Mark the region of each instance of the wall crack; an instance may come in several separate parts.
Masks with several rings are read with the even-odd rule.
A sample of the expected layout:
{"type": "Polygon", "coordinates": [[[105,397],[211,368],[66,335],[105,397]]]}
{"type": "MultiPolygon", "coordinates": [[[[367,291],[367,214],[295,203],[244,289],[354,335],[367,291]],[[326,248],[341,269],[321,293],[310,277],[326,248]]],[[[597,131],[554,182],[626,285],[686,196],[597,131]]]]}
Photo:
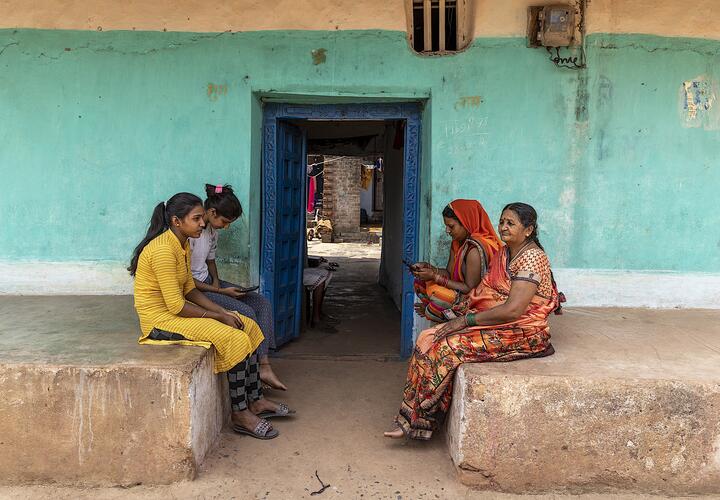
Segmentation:
{"type": "Polygon", "coordinates": [[[695,53],[704,56],[711,56],[715,57],[720,55],[720,47],[713,49],[701,49],[679,44],[676,46],[650,47],[644,44],[636,42],[621,43],[609,42],[598,42],[594,45],[599,49],[608,50],[634,49],[641,50],[649,53],[660,52],[683,52],[685,51],[695,53]]]}
{"type": "MultiPolygon", "coordinates": [[[[217,39],[225,35],[234,35],[235,33],[228,31],[210,35],[200,35],[192,37],[187,41],[179,42],[172,42],[164,47],[158,47],[140,51],[136,50],[127,50],[118,49],[111,45],[93,48],[89,43],[85,45],[69,49],[64,48],[55,55],[49,55],[42,51],[37,57],[40,58],[44,57],[54,60],[58,60],[67,53],[76,52],[82,50],[87,50],[95,54],[107,54],[109,53],[126,56],[143,56],[170,50],[175,50],[180,48],[209,40],[217,39]]],[[[0,55],[10,46],[15,45],[19,45],[19,42],[13,42],[6,45],[0,49],[0,55]]],[[[27,56],[32,57],[34,56],[27,52],[22,53],[27,56]]]]}
{"type": "Polygon", "coordinates": [[[12,42],[2,46],[2,48],[0,50],[0,56],[2,56],[6,49],[12,46],[19,45],[19,42],[12,42]]]}

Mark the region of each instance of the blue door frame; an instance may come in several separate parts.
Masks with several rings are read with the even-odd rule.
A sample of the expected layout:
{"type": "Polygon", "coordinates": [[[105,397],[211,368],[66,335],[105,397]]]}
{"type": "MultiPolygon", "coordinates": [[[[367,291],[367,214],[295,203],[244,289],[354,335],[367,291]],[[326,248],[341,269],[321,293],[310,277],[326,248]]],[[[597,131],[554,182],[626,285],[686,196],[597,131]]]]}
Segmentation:
{"type": "MultiPolygon", "coordinates": [[[[400,120],[405,122],[404,154],[403,229],[403,240],[402,257],[408,261],[415,262],[418,258],[419,208],[420,131],[421,125],[419,103],[333,104],[304,104],[266,103],[263,110],[263,145],[262,168],[263,205],[262,222],[260,284],[262,294],[273,302],[277,292],[276,260],[279,256],[276,244],[279,227],[277,217],[278,190],[277,186],[282,152],[278,147],[278,134],[284,120],[400,120]]],[[[403,268],[403,278],[400,355],[407,358],[413,350],[414,299],[413,276],[403,268]]],[[[298,298],[301,292],[298,288],[298,298]]]]}

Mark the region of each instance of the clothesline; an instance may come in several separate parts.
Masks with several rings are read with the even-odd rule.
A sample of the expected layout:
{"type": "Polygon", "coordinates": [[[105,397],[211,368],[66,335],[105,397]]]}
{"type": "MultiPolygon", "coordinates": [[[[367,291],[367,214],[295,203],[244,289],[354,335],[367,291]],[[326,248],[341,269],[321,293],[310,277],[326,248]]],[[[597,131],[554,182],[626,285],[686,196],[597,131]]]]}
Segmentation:
{"type": "Polygon", "coordinates": [[[307,166],[308,168],[323,164],[332,162],[337,161],[341,159],[348,158],[348,156],[341,156],[339,157],[333,158],[329,160],[326,160],[308,165],[307,166]]]}
{"type": "MultiPolygon", "coordinates": [[[[308,169],[312,167],[340,160],[341,159],[347,158],[350,156],[341,156],[339,157],[331,158],[330,160],[326,160],[307,165],[308,169]]],[[[380,167],[373,165],[363,164],[362,166],[369,169],[379,169],[380,167]]],[[[314,178],[324,173],[324,170],[322,170],[316,174],[312,175],[308,175],[308,178],[314,178]]]]}

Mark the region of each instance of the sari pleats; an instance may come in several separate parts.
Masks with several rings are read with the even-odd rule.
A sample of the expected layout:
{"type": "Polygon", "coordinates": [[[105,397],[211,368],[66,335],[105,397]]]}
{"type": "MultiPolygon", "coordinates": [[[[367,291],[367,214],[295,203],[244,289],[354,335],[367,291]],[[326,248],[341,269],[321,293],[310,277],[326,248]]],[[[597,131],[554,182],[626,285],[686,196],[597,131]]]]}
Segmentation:
{"type": "MultiPolygon", "coordinates": [[[[410,362],[400,410],[396,420],[408,437],[415,439],[429,439],[448,410],[451,402],[454,373],[460,364],[470,362],[505,362],[548,355],[554,352],[551,344],[547,316],[558,306],[557,297],[554,287],[550,286],[550,297],[535,294],[524,315],[509,324],[467,328],[444,337],[437,337],[437,331],[442,325],[423,331],[418,338],[410,362]]],[[[545,291],[551,280],[549,263],[536,255],[529,255],[525,261],[519,259],[512,269],[508,266],[508,256],[505,250],[496,255],[490,270],[481,284],[460,307],[477,312],[502,304],[507,300],[513,277],[524,269],[523,265],[532,264],[532,271],[543,280],[538,290],[545,291]]]]}

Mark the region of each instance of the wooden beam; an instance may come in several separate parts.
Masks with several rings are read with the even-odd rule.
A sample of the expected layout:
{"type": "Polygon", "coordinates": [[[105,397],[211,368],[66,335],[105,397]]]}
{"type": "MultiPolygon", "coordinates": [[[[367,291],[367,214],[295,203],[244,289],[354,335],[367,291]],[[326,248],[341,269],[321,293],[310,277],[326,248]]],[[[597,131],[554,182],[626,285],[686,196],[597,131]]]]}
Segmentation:
{"type": "Polygon", "coordinates": [[[431,0],[424,0],[423,5],[424,34],[424,52],[432,52],[432,34],[431,11],[431,0]]]}
{"type": "Polygon", "coordinates": [[[407,25],[408,40],[410,45],[410,47],[414,48],[414,0],[405,0],[405,6],[407,25]]]}
{"type": "Polygon", "coordinates": [[[457,0],[456,5],[456,38],[457,50],[461,50],[466,47],[468,30],[467,13],[468,12],[467,5],[467,0],[457,0]]]}
{"type": "Polygon", "coordinates": [[[438,8],[439,10],[439,51],[445,51],[446,47],[445,39],[446,35],[446,26],[445,28],[446,20],[446,0],[439,0],[438,8]]]}

